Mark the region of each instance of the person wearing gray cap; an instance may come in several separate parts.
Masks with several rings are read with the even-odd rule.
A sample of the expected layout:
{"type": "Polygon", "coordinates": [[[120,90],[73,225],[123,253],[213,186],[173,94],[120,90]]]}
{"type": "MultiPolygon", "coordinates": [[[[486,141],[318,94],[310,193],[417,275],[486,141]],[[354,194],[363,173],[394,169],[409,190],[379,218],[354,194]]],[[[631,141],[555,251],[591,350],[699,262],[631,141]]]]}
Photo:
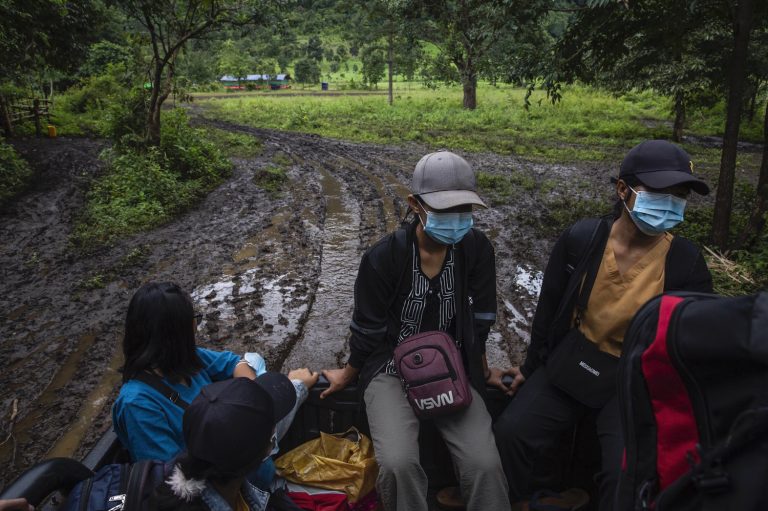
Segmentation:
{"type": "Polygon", "coordinates": [[[321,398],[341,389],[359,377],[377,460],[380,467],[377,489],[385,510],[427,511],[427,477],[419,462],[419,421],[405,396],[393,360],[394,347],[409,336],[422,332],[439,330],[448,333],[455,341],[462,355],[474,398],[468,408],[433,420],[450,449],[467,509],[477,511],[509,510],[507,486],[491,429],[491,419],[482,398],[487,382],[508,391],[501,380],[505,372],[488,366],[485,355],[485,343],[496,316],[496,283],[494,251],[487,237],[473,226],[472,206],[487,207],[476,193],[475,175],[469,164],[457,154],[443,151],[426,155],[416,165],[408,198],[409,212],[401,228],[385,237],[368,250],[362,258],[355,285],[355,305],[351,324],[350,355],[344,368],[323,371],[330,385],[321,398]]]}
{"type": "MultiPolygon", "coordinates": [[[[700,249],[688,240],[668,232],[682,221],[687,199],[692,190],[703,195],[709,192],[708,186],[693,174],[693,161],[682,148],[664,140],[650,140],[633,147],[624,158],[617,178],[613,178],[617,200],[613,214],[599,219],[582,219],[564,232],[555,244],[546,268],[531,332],[531,341],[524,364],[513,370],[515,374],[511,392],[517,394],[494,424],[494,428],[509,484],[511,501],[526,498],[535,488],[529,488],[533,468],[540,453],[553,447],[553,443],[585,416],[592,415],[600,446],[602,466],[595,478],[599,488],[599,510],[613,510],[623,448],[616,387],[616,373],[625,335],[631,319],[644,303],[662,292],[679,291],[712,292],[712,279],[700,249]]],[[[563,509],[576,509],[577,503],[566,498],[566,493],[578,496],[572,489],[558,498],[542,493],[541,501],[556,501],[563,509]]],[[[534,496],[531,506],[543,504],[534,496]]]]}

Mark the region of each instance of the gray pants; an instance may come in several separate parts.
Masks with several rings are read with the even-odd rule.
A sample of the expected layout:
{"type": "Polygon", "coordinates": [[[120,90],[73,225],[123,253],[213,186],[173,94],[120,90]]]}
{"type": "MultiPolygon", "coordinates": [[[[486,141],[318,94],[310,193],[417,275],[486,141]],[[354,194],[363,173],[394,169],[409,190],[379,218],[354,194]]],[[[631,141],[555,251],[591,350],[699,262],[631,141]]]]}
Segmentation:
{"type": "MultiPolygon", "coordinates": [[[[377,490],[386,511],[427,511],[427,476],[420,465],[418,441],[419,422],[403,393],[399,379],[390,375],[380,374],[373,379],[366,390],[364,398],[376,457],[380,469],[377,481],[377,490]]],[[[472,388],[473,400],[469,408],[451,416],[435,419],[435,423],[450,452],[457,471],[462,495],[467,503],[467,511],[508,511],[510,507],[507,484],[492,432],[491,419],[480,396],[472,388]]]]}

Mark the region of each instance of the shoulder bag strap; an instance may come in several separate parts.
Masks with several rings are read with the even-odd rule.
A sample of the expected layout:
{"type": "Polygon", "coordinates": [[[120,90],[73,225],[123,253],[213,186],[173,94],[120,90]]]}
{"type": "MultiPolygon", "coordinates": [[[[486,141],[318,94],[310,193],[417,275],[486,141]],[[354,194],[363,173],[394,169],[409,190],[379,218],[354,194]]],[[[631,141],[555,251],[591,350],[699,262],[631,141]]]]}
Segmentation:
{"type": "Polygon", "coordinates": [[[180,397],[179,393],[174,390],[164,382],[163,382],[161,378],[155,374],[147,371],[142,371],[133,377],[132,379],[139,381],[153,388],[162,394],[173,403],[184,410],[190,405],[180,397]]]}
{"type": "Polygon", "coordinates": [[[605,223],[601,221],[595,228],[590,245],[593,245],[588,253],[586,253],[584,259],[589,263],[587,267],[583,283],[576,304],[576,325],[578,326],[584,313],[587,308],[589,297],[602,261],[600,249],[604,249],[604,244],[597,244],[596,239],[599,232],[605,228],[605,223]]]}

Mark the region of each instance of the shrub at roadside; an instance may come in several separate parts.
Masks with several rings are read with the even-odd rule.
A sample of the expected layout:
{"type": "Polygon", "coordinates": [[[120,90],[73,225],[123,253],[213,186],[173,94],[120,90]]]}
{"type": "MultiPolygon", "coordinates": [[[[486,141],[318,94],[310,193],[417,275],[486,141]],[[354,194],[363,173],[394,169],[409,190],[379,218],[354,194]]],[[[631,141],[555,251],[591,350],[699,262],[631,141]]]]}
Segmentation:
{"type": "Polygon", "coordinates": [[[128,235],[160,225],[191,206],[199,199],[222,182],[229,173],[231,165],[214,145],[204,139],[203,131],[189,127],[185,113],[181,111],[171,111],[164,115],[162,127],[162,142],[159,148],[137,148],[123,145],[102,154],[108,164],[106,174],[96,182],[88,197],[84,212],[73,233],[73,243],[85,251],[98,245],[108,243],[119,237],[128,235]]]}
{"type": "Polygon", "coordinates": [[[79,135],[90,133],[116,140],[127,132],[136,128],[135,123],[145,121],[144,106],[147,93],[140,88],[132,87],[124,65],[109,65],[103,74],[83,78],[78,85],[74,86],[55,98],[53,109],[53,123],[57,125],[59,133],[63,135],[79,135]]]}
{"type": "Polygon", "coordinates": [[[32,173],[26,161],[19,157],[12,147],[0,141],[0,206],[2,206],[25,187],[32,173]]]}

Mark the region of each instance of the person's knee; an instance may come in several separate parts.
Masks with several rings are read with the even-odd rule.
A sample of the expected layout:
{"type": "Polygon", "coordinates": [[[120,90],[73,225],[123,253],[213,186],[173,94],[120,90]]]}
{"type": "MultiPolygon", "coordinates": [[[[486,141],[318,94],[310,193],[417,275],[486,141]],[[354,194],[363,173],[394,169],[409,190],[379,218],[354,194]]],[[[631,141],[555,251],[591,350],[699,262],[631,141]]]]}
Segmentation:
{"type": "Polygon", "coordinates": [[[465,474],[470,477],[480,477],[484,478],[503,473],[499,456],[495,453],[490,453],[482,454],[486,451],[478,450],[474,455],[464,458],[460,464],[460,472],[462,476],[465,474]]]}
{"type": "Polygon", "coordinates": [[[493,430],[496,443],[500,449],[505,450],[525,443],[525,440],[530,437],[530,429],[531,421],[525,419],[525,411],[517,409],[512,405],[501,414],[493,426],[493,430]]]}
{"type": "Polygon", "coordinates": [[[418,457],[410,456],[390,450],[384,450],[384,452],[377,452],[377,461],[379,465],[379,471],[381,476],[388,477],[401,477],[416,473],[421,469],[418,457]]]}

